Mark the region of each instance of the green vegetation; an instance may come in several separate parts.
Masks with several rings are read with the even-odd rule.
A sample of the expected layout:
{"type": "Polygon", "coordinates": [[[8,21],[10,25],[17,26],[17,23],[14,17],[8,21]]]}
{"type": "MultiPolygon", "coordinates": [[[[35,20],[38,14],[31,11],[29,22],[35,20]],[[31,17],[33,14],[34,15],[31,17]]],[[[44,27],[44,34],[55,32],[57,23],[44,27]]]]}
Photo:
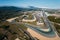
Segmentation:
{"type": "Polygon", "coordinates": [[[20,27],[22,29],[27,30],[27,28],[24,24],[20,24],[19,28],[20,27]]]}
{"type": "Polygon", "coordinates": [[[48,19],[53,22],[55,22],[55,16],[48,16],[48,19]]]}
{"type": "Polygon", "coordinates": [[[35,22],[26,22],[29,24],[36,25],[36,22],[38,21],[33,21],[35,22]]]}
{"type": "Polygon", "coordinates": [[[22,9],[18,8],[19,7],[7,6],[2,6],[4,7],[0,7],[0,20],[3,20],[4,18],[4,20],[15,17],[22,15],[23,15],[22,11],[23,13],[22,9]]]}
{"type": "Polygon", "coordinates": [[[4,35],[0,33],[0,40],[3,36],[4,35]]]}
{"type": "Polygon", "coordinates": [[[33,15],[31,14],[29,14],[29,19],[32,19],[33,15]]]}
{"type": "MultiPolygon", "coordinates": [[[[8,28],[11,26],[2,25],[1,27],[0,25],[0,40],[4,39],[6,36],[7,38],[14,37],[12,38],[10,39],[13,40],[17,37],[15,36],[16,34],[17,33],[8,28]],[[7,37],[7,35],[8,35],[8,36],[7,37]]],[[[9,40],[9,39],[8,38],[8,40],[9,40]]]]}
{"type": "Polygon", "coordinates": [[[57,31],[59,36],[60,36],[60,25],[54,23],[54,25],[57,31]]]}
{"type": "Polygon", "coordinates": [[[27,18],[28,19],[33,19],[33,15],[31,14],[29,14],[27,18]]]}
{"type": "Polygon", "coordinates": [[[8,29],[9,27],[10,26],[2,25],[4,26],[0,26],[0,28],[8,29]]]}
{"type": "Polygon", "coordinates": [[[28,13],[28,15],[23,17],[27,19],[29,20],[33,19],[33,17],[32,13],[28,13]]]}
{"type": "Polygon", "coordinates": [[[60,25],[54,23],[54,26],[57,28],[55,29],[60,29],[60,25]]]}
{"type": "MultiPolygon", "coordinates": [[[[6,22],[6,24],[4,23],[0,26],[0,40],[3,39],[4,40],[5,36],[8,38],[8,40],[15,40],[18,37],[20,40],[32,40],[31,37],[30,37],[31,35],[26,33],[27,31],[26,31],[27,30],[27,27],[26,28],[24,24],[11,24],[11,23],[8,23],[6,22]],[[6,24],[7,24],[7,25],[6,24]]],[[[7,40],[7,39],[6,40],[7,40]]]]}
{"type": "Polygon", "coordinates": [[[58,18],[54,16],[48,16],[48,19],[53,22],[60,23],[60,18],[58,18]]]}
{"type": "Polygon", "coordinates": [[[60,36],[60,25],[56,24],[57,23],[59,23],[60,24],[60,18],[56,18],[55,16],[48,16],[48,19],[53,22],[54,22],[54,25],[57,31],[59,36],[60,36]]]}

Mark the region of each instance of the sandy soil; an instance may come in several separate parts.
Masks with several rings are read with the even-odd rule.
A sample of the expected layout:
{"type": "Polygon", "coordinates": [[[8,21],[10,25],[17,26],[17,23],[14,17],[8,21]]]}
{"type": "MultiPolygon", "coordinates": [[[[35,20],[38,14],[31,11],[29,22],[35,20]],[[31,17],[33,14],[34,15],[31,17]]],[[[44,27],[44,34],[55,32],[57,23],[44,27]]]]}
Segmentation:
{"type": "Polygon", "coordinates": [[[11,22],[13,22],[11,21],[15,19],[19,17],[16,17],[8,19],[6,21],[11,22]]]}
{"type": "Polygon", "coordinates": [[[40,40],[60,40],[60,39],[56,33],[56,36],[54,37],[47,37],[43,36],[40,34],[29,28],[26,30],[34,37],[38,38],[40,40]]]}

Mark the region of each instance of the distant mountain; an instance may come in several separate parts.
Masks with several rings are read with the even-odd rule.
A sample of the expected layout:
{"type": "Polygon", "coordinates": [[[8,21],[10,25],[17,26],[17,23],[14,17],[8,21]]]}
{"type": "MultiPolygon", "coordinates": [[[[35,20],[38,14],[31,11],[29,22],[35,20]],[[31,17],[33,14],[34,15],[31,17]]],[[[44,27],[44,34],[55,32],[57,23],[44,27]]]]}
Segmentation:
{"type": "Polygon", "coordinates": [[[19,7],[9,6],[4,6],[0,7],[0,19],[6,19],[10,18],[24,14],[21,12],[26,11],[32,11],[30,10],[36,11],[34,10],[39,10],[41,9],[37,8],[31,6],[28,8],[19,7]]]}
{"type": "Polygon", "coordinates": [[[0,7],[0,21],[2,19],[6,19],[10,18],[21,15],[22,13],[20,12],[24,10],[24,8],[22,8],[11,6],[2,6],[4,7],[0,7]]]}
{"type": "Polygon", "coordinates": [[[39,7],[29,6],[27,7],[33,9],[35,8],[37,8],[39,7]]]}
{"type": "Polygon", "coordinates": [[[42,10],[42,8],[35,7],[33,6],[29,6],[25,8],[26,7],[20,7],[8,6],[2,6],[4,7],[0,7],[0,11],[4,11],[2,10],[7,11],[7,10],[14,11],[26,11],[35,10],[33,11],[37,10],[35,11],[39,10],[42,10]]]}
{"type": "Polygon", "coordinates": [[[20,10],[20,8],[12,6],[2,6],[4,7],[0,7],[0,12],[2,10],[7,11],[5,10],[15,11],[20,10]]]}
{"type": "Polygon", "coordinates": [[[19,16],[23,14],[22,12],[24,11],[28,11],[35,10],[33,11],[38,10],[40,9],[30,6],[29,8],[18,7],[10,6],[3,6],[1,7],[0,8],[0,21],[2,19],[6,19],[11,18],[17,16],[19,16]]]}
{"type": "MultiPolygon", "coordinates": [[[[8,6],[4,6],[0,7],[0,19],[6,19],[10,18],[24,14],[21,12],[26,11],[33,11],[31,10],[36,11],[41,11],[42,9],[48,12],[55,12],[59,10],[51,9],[43,8],[39,8],[32,6],[30,6],[26,8],[20,7],[8,6]]],[[[60,13],[60,10],[59,11],[60,13]]]]}

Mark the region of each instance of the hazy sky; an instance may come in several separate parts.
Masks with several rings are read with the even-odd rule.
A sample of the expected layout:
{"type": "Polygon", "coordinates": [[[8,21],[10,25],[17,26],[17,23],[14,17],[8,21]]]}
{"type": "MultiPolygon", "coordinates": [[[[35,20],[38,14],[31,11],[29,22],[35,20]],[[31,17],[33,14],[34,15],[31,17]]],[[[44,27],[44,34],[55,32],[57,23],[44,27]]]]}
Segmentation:
{"type": "Polygon", "coordinates": [[[24,7],[33,6],[41,8],[53,8],[60,9],[60,0],[0,0],[0,6],[16,6],[20,7],[20,6],[24,7]]]}

